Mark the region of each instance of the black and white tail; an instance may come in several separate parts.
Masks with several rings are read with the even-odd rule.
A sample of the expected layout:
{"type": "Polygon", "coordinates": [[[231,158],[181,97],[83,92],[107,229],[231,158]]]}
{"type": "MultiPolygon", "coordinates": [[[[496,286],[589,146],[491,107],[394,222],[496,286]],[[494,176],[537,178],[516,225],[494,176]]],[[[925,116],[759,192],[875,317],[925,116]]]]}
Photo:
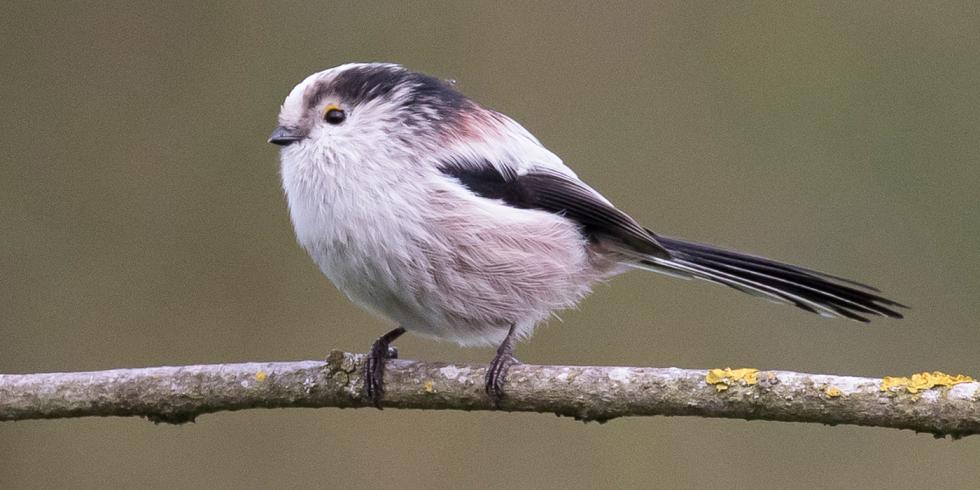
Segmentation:
{"type": "Polygon", "coordinates": [[[642,260],[642,264],[659,272],[703,279],[730,287],[749,294],[791,304],[821,316],[844,317],[863,322],[869,322],[867,316],[874,315],[895,318],[904,317],[894,309],[908,307],[875,294],[879,290],[863,284],[817,271],[711,246],[657,235],[657,241],[670,253],[670,257],[649,257],[642,260]]]}

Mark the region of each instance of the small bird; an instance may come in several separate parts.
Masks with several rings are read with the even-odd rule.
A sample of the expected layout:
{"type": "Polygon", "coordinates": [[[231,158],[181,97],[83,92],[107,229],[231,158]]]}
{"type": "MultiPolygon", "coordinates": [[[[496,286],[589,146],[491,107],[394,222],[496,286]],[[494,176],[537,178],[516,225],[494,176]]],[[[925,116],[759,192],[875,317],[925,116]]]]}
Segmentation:
{"type": "Polygon", "coordinates": [[[281,178],[298,242],[335,286],[357,305],[397,322],[397,327],[374,341],[365,367],[365,397],[381,409],[385,361],[398,355],[390,344],[407,331],[468,346],[490,344],[499,347],[485,375],[485,391],[496,406],[503,397],[507,369],[517,362],[513,355],[515,340],[529,337],[537,325],[558,310],[573,307],[588,294],[595,283],[636,268],[683,278],[699,278],[825,316],[866,322],[869,315],[903,318],[896,310],[906,306],[877,295],[874,288],[836,276],[751,255],[653,233],[577,177],[565,164],[516,121],[465,96],[449,82],[388,63],[349,63],[316,73],[296,85],[285,99],[269,142],[281,147],[281,178]]]}

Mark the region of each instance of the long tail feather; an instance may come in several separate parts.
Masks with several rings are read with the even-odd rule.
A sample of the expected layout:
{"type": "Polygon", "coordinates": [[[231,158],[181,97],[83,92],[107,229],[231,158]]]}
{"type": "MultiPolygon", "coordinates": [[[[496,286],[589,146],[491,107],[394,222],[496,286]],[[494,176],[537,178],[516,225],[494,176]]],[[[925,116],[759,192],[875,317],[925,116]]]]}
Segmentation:
{"type": "Polygon", "coordinates": [[[877,289],[857,282],[817,271],[712,246],[661,236],[656,238],[671,254],[669,258],[653,257],[644,258],[639,266],[675,275],[695,277],[728,286],[749,294],[791,304],[804,310],[824,316],[843,317],[867,323],[869,315],[899,318],[904,316],[895,310],[906,306],[876,294],[877,289]]]}

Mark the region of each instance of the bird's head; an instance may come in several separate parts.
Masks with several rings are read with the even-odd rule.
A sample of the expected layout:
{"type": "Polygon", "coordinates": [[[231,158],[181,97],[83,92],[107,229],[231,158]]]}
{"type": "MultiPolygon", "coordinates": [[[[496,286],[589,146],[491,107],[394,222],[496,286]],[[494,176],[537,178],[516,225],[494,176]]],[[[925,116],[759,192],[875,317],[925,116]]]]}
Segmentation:
{"type": "Polygon", "coordinates": [[[350,63],[310,75],[293,89],[282,104],[277,127],[268,142],[285,147],[284,151],[324,152],[340,154],[350,154],[433,151],[446,144],[447,140],[464,136],[474,128],[474,120],[485,120],[489,112],[457,91],[450,82],[408,70],[399,65],[383,63],[350,63]]]}

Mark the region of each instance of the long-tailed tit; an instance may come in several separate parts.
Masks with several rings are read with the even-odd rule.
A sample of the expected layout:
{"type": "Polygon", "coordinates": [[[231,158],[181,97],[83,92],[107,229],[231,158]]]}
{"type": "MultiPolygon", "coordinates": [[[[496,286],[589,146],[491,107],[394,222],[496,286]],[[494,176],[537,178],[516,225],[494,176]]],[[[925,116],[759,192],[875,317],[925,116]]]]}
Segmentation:
{"type": "Polygon", "coordinates": [[[281,147],[281,175],[298,241],[325,274],[352,302],[397,322],[398,327],[376,340],[370,352],[365,375],[366,396],[380,409],[385,360],[396,354],[388,345],[406,331],[468,345],[499,345],[486,374],[486,391],[496,404],[500,398],[516,339],[529,337],[536,325],[557,310],[574,306],[597,281],[637,268],[684,278],[699,278],[826,316],[865,321],[871,315],[902,318],[895,308],[904,306],[875,294],[875,289],[843,278],[750,255],[654,234],[593,190],[517,122],[462,95],[449,83],[393,64],[359,63],[339,66],[309,76],[287,95],[269,141],[281,147]]]}

